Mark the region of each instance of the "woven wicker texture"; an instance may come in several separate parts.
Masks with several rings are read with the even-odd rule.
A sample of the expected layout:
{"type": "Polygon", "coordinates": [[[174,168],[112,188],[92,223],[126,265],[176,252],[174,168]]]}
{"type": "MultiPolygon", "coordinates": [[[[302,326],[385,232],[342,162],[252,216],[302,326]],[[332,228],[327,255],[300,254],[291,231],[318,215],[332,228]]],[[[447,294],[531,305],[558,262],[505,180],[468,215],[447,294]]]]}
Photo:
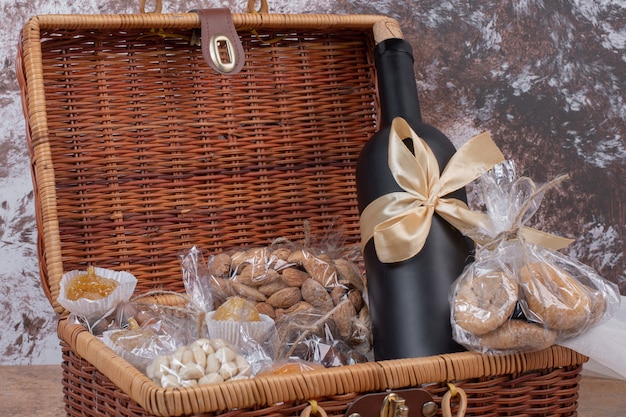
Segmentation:
{"type": "MultiPolygon", "coordinates": [[[[210,416],[214,415],[267,416],[297,416],[308,404],[307,399],[314,399],[330,415],[342,416],[350,404],[362,394],[409,387],[424,387],[438,404],[448,388],[448,381],[464,389],[468,397],[467,416],[495,417],[502,416],[563,417],[577,415],[578,384],[584,357],[570,350],[556,346],[544,351],[529,354],[504,356],[486,356],[467,352],[433,357],[368,363],[290,376],[257,377],[252,379],[177,391],[157,389],[146,378],[128,365],[122,368],[130,375],[135,374],[133,388],[141,395],[132,397],[140,399],[166,415],[210,416]],[[165,406],[166,398],[172,399],[176,409],[165,406]]],[[[112,370],[111,361],[121,360],[105,350],[99,353],[103,367],[92,365],[64,343],[63,356],[64,379],[63,383],[68,416],[145,416],[152,415],[112,383],[99,369],[112,370]]],[[[86,330],[61,321],[59,329],[60,334],[79,350],[96,348],[88,344],[96,343],[86,330]]]]}
{"type": "Polygon", "coordinates": [[[270,243],[274,238],[302,239],[304,222],[309,221],[315,234],[323,232],[338,218],[349,245],[358,243],[359,234],[353,169],[361,147],[374,130],[376,97],[370,57],[373,44],[371,27],[354,30],[282,31],[242,31],[241,37],[247,55],[243,72],[227,77],[216,75],[203,60],[199,47],[189,45],[191,30],[178,29],[164,37],[148,29],[96,30],[41,30],[41,67],[46,116],[46,132],[38,136],[37,125],[31,123],[33,157],[41,226],[45,240],[41,242],[42,278],[55,305],[61,273],[89,265],[128,270],[139,278],[138,293],[156,288],[182,291],[178,251],[196,244],[204,250],[270,243]]]}
{"type": "MultiPolygon", "coordinates": [[[[246,64],[239,74],[223,77],[211,71],[202,58],[200,47],[190,45],[192,30],[200,25],[194,13],[178,15],[88,16],[40,16],[26,24],[18,60],[32,162],[39,241],[39,255],[43,286],[56,311],[64,313],[56,301],[62,273],[90,265],[131,271],[138,279],[137,293],[183,291],[178,253],[194,244],[208,252],[246,245],[265,245],[282,236],[296,241],[305,237],[305,220],[314,234],[323,234],[331,225],[341,229],[348,245],[358,245],[359,234],[353,169],[361,147],[376,127],[377,96],[372,58],[376,23],[393,26],[388,19],[372,16],[268,15],[233,15],[246,53],[246,64]]],[[[63,388],[68,416],[121,416],[298,415],[311,399],[317,399],[328,415],[341,415],[351,401],[365,393],[425,385],[439,402],[450,380],[469,393],[468,415],[574,416],[582,355],[557,347],[533,354],[491,357],[468,353],[429,358],[363,364],[296,375],[264,377],[218,385],[179,389],[160,389],[80,326],[58,322],[64,357],[63,388]]]]}

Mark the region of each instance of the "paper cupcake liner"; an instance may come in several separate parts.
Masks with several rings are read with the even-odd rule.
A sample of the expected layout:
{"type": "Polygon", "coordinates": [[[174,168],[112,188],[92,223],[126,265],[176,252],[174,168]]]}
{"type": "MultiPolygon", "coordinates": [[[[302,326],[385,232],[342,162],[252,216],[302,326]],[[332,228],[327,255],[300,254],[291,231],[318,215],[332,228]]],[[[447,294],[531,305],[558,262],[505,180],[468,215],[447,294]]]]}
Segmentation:
{"type": "Polygon", "coordinates": [[[88,271],[74,270],[65,273],[62,277],[60,287],[60,293],[57,300],[60,305],[70,312],[79,315],[89,318],[96,317],[101,317],[111,311],[120,303],[129,300],[133,293],[137,282],[136,277],[125,271],[117,271],[95,267],[94,271],[96,275],[105,278],[111,279],[118,282],[118,285],[110,295],[104,298],[97,300],[91,300],[82,298],[74,301],[67,298],[67,287],[71,279],[79,275],[86,274],[88,271]]]}
{"type": "Polygon", "coordinates": [[[207,313],[206,320],[209,336],[211,338],[221,338],[236,346],[240,346],[242,339],[246,336],[260,343],[264,341],[269,336],[270,332],[274,327],[274,322],[272,318],[263,314],[259,315],[261,320],[257,322],[244,322],[232,320],[212,320],[215,311],[207,313]]]}

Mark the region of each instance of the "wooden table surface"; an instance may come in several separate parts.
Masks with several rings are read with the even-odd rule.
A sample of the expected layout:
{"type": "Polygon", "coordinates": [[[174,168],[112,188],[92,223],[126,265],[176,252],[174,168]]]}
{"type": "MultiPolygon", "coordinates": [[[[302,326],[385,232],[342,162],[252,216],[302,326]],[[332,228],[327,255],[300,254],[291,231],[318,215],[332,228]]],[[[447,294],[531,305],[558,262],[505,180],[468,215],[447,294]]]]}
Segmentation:
{"type": "MultiPolygon", "coordinates": [[[[0,366],[0,380],[5,389],[0,390],[0,417],[58,417],[65,416],[61,388],[62,371],[59,365],[36,365],[32,366],[0,366]]],[[[580,389],[579,410],[579,417],[626,417],[626,381],[583,376],[580,389]]]]}

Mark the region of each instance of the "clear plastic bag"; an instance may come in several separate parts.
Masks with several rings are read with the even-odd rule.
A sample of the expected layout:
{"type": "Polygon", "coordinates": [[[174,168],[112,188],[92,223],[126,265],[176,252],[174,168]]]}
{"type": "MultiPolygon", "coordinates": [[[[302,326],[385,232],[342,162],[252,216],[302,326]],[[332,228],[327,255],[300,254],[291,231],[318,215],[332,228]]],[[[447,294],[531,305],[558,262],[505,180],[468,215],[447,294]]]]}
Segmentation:
{"type": "Polygon", "coordinates": [[[268,246],[240,248],[208,255],[206,267],[193,264],[203,259],[199,248],[194,248],[194,255],[180,258],[193,262],[182,263],[183,273],[192,281],[203,281],[194,287],[209,286],[213,304],[207,315],[207,325],[210,337],[224,338],[236,345],[242,331],[262,345],[272,339],[274,352],[280,352],[286,343],[281,337],[281,326],[297,324],[297,319],[306,315],[313,315],[337,328],[335,337],[354,349],[367,352],[371,349],[371,332],[364,277],[354,260],[357,249],[343,247],[340,234],[327,233],[319,242],[313,243],[310,238],[299,244],[281,238],[268,246]],[[258,312],[260,319],[252,323],[236,315],[235,311],[231,311],[231,322],[214,320],[224,306],[238,299],[244,300],[258,312]],[[265,332],[263,337],[255,337],[256,330],[270,320],[277,332],[265,332]],[[206,270],[206,274],[196,272],[206,270]]]}
{"type": "Polygon", "coordinates": [[[224,382],[229,380],[246,379],[253,376],[252,366],[236,347],[221,339],[210,339],[200,338],[187,345],[181,346],[174,352],[170,354],[157,356],[146,368],[146,375],[156,384],[164,388],[190,387],[224,382]]]}
{"type": "Polygon", "coordinates": [[[279,324],[281,345],[277,357],[279,361],[296,361],[300,360],[310,363],[319,364],[327,368],[366,362],[372,360],[370,351],[363,351],[350,345],[342,338],[335,322],[326,320],[324,316],[304,313],[295,316],[286,321],[279,324]]]}
{"type": "Polygon", "coordinates": [[[537,187],[529,178],[516,178],[513,162],[507,161],[483,176],[481,182],[486,209],[487,219],[472,237],[484,243],[477,248],[475,261],[467,267],[450,289],[451,319],[454,339],[469,349],[483,353],[503,354],[539,350],[581,334],[611,316],[619,308],[620,299],[617,286],[602,277],[590,267],[555,250],[551,236],[524,226],[539,206],[544,193],[551,185],[537,187]]]}
{"type": "Polygon", "coordinates": [[[139,370],[145,372],[147,365],[160,355],[169,354],[199,337],[198,322],[199,318],[195,312],[188,310],[143,302],[141,303],[132,301],[119,304],[116,309],[109,329],[102,334],[103,343],[113,350],[139,370]]]}

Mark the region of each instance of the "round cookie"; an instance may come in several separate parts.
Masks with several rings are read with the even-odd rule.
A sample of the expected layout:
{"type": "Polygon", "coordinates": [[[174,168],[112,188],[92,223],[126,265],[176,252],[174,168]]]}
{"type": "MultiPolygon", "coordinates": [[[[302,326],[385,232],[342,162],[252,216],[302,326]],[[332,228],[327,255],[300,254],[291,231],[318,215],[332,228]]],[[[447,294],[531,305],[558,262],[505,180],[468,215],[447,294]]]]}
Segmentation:
{"type": "Polygon", "coordinates": [[[520,320],[509,320],[494,331],[477,338],[478,343],[481,347],[495,350],[506,351],[512,350],[520,352],[540,350],[548,347],[554,344],[557,336],[557,332],[543,327],[539,325],[520,320]]]}
{"type": "Polygon", "coordinates": [[[568,274],[546,263],[539,262],[526,265],[521,268],[519,274],[519,283],[524,297],[530,310],[537,316],[546,327],[556,330],[567,330],[577,328],[586,324],[592,309],[592,301],[586,288],[568,274]]]}
{"type": "Polygon", "coordinates": [[[608,308],[606,296],[600,290],[592,288],[584,284],[583,286],[590,298],[591,302],[591,306],[586,321],[579,326],[565,330],[559,331],[559,337],[567,338],[574,337],[581,334],[589,328],[599,323],[603,318],[608,308]]]}
{"type": "Polygon", "coordinates": [[[513,277],[501,271],[492,271],[484,275],[465,276],[460,283],[454,296],[453,311],[454,320],[458,326],[475,335],[482,335],[490,332],[497,328],[507,321],[513,312],[518,298],[518,285],[513,277]]]}

